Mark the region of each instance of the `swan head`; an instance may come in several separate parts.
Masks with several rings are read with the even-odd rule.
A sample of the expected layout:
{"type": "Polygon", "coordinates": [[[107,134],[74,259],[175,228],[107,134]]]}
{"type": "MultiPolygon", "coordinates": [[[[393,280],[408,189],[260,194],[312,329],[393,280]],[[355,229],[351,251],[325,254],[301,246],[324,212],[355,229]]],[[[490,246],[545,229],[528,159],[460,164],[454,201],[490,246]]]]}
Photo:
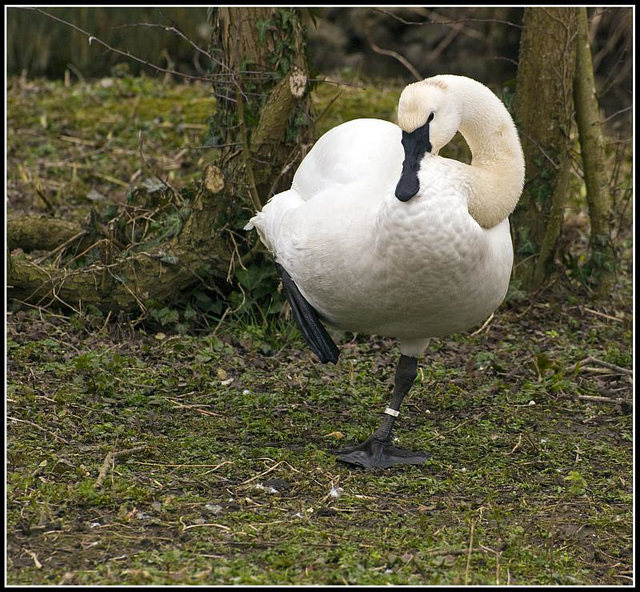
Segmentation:
{"type": "Polygon", "coordinates": [[[460,106],[449,91],[447,83],[437,78],[432,78],[408,85],[401,94],[398,106],[398,124],[402,131],[402,143],[405,153],[402,173],[395,192],[397,198],[402,201],[407,201],[416,195],[419,190],[419,183],[417,175],[421,160],[427,152],[435,155],[453,138],[459,128],[462,116],[460,106]]]}

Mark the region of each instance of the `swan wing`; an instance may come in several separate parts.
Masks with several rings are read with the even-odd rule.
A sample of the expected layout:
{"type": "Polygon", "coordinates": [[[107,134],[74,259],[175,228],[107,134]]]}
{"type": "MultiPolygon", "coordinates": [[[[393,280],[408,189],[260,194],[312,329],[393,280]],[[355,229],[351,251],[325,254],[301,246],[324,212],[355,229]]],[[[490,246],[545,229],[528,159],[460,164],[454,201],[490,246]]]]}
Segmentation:
{"type": "Polygon", "coordinates": [[[401,130],[394,124],[383,120],[364,118],[350,121],[333,128],[321,137],[303,160],[294,176],[291,189],[277,194],[250,220],[245,229],[256,228],[264,245],[284,264],[285,251],[301,248],[311,248],[314,244],[335,241],[341,227],[350,227],[351,221],[368,219],[373,215],[386,193],[394,187],[400,175],[404,154],[401,142],[401,130]]]}
{"type": "MultiPolygon", "coordinates": [[[[323,198],[334,196],[334,192],[326,189],[331,189],[342,193],[342,198],[348,198],[351,192],[345,187],[353,183],[363,183],[370,187],[386,187],[390,182],[399,179],[404,155],[401,143],[401,129],[389,121],[369,118],[362,118],[350,121],[331,129],[320,138],[299,166],[293,180],[292,187],[304,201],[308,201],[322,194],[323,198]]],[[[371,198],[382,197],[382,191],[371,191],[371,198]]]]}

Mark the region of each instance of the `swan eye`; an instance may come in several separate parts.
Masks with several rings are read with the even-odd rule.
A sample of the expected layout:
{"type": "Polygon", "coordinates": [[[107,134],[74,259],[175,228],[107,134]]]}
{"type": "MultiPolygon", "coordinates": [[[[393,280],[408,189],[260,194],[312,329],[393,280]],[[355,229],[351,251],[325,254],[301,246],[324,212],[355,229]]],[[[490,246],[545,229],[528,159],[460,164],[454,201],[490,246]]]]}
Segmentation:
{"type": "Polygon", "coordinates": [[[427,120],[427,123],[429,123],[434,119],[435,113],[436,112],[431,112],[427,120]]]}

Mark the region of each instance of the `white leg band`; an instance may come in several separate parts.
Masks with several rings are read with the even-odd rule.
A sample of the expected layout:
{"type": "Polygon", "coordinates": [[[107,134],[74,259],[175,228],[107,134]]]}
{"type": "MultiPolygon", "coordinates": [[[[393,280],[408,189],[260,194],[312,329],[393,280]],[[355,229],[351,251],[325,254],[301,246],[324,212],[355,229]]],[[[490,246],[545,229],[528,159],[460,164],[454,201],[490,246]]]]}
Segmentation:
{"type": "Polygon", "coordinates": [[[389,407],[385,409],[384,413],[394,417],[398,417],[400,412],[389,407]]]}

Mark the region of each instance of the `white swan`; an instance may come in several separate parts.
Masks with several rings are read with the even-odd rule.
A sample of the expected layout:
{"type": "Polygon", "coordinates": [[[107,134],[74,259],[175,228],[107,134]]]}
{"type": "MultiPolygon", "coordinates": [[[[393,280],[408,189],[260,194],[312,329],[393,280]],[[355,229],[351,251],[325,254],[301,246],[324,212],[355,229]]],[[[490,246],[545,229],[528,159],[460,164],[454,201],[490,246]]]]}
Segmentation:
{"type": "Polygon", "coordinates": [[[314,315],[340,329],[398,338],[402,354],[396,375],[393,399],[379,430],[363,444],[344,451],[339,460],[364,466],[389,466],[400,463],[423,463],[427,455],[400,450],[391,445],[391,430],[401,402],[415,379],[418,356],[423,353],[431,337],[442,336],[465,330],[484,321],[503,301],[509,284],[513,255],[508,218],[520,196],[524,180],[524,159],[514,122],[502,102],[485,85],[464,76],[438,75],[405,87],[398,104],[398,125],[377,119],[357,119],[337,126],[321,137],[299,166],[290,189],[274,196],[250,221],[246,229],[256,228],[264,245],[274,254],[288,299],[308,343],[323,361],[336,361],[338,351],[314,315]],[[438,151],[450,141],[459,129],[472,151],[471,165],[438,156],[438,151]]]}

